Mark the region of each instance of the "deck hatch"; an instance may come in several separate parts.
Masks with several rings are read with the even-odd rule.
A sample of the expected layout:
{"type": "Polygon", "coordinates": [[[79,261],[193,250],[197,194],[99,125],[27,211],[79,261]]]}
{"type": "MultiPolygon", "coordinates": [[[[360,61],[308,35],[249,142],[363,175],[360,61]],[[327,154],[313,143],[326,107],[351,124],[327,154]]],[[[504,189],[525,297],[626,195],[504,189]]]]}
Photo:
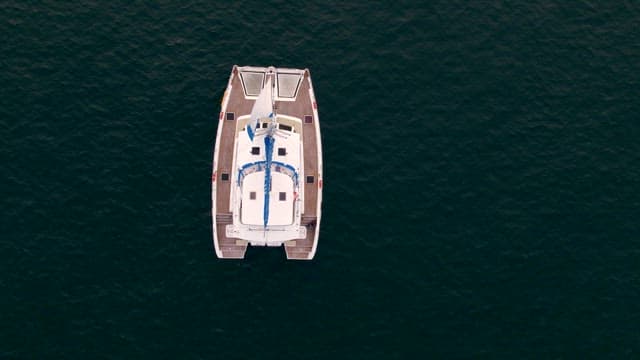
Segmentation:
{"type": "Polygon", "coordinates": [[[227,112],[226,115],[226,120],[230,120],[231,121],[235,120],[235,116],[234,112],[227,112]]]}
{"type": "Polygon", "coordinates": [[[255,191],[251,191],[249,195],[250,200],[255,200],[256,198],[256,193],[255,191]]]}
{"type": "Polygon", "coordinates": [[[222,173],[221,176],[221,180],[224,181],[228,181],[229,179],[229,173],[222,173]]]}
{"type": "Polygon", "coordinates": [[[244,91],[246,96],[258,96],[263,86],[265,77],[265,72],[245,71],[241,71],[240,74],[244,91]]]}
{"type": "Polygon", "coordinates": [[[259,155],[260,153],[260,147],[252,147],[251,152],[252,155],[259,155]]]}
{"type": "Polygon", "coordinates": [[[282,201],[286,201],[286,192],[279,192],[279,200],[282,201]]]}
{"type": "Polygon", "coordinates": [[[295,74],[289,73],[277,73],[278,87],[277,86],[278,93],[278,97],[283,98],[295,98],[297,94],[300,84],[302,78],[302,74],[296,73],[295,74]]]}
{"type": "Polygon", "coordinates": [[[305,115],[304,118],[304,122],[307,123],[312,123],[313,118],[312,115],[305,115]]]}
{"type": "Polygon", "coordinates": [[[285,156],[287,154],[286,149],[286,148],[281,147],[279,148],[278,149],[278,155],[281,156],[285,156]]]}
{"type": "Polygon", "coordinates": [[[312,176],[306,176],[306,183],[314,183],[314,176],[310,175],[312,176]]]}

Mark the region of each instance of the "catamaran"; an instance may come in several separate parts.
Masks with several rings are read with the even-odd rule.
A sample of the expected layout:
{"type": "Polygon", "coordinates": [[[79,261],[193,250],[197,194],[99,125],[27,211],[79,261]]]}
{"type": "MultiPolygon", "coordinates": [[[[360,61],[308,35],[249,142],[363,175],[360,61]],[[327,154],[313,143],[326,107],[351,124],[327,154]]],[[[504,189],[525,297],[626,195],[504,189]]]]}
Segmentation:
{"type": "Polygon", "coordinates": [[[212,185],[212,216],[214,249],[219,258],[243,259],[249,245],[278,247],[284,245],[287,259],[310,260],[314,257],[318,243],[322,197],[322,150],[317,105],[308,69],[296,69],[268,67],[234,66],[222,99],[213,159],[212,185]]]}

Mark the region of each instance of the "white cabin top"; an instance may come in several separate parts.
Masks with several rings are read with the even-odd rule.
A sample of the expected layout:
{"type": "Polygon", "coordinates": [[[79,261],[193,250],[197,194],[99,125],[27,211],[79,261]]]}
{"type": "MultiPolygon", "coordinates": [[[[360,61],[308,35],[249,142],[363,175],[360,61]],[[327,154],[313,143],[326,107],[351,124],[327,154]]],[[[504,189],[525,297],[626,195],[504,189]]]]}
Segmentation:
{"type": "MultiPolygon", "coordinates": [[[[279,128],[274,137],[271,178],[268,225],[294,225],[294,205],[298,192],[295,181],[300,172],[301,166],[301,145],[300,134],[295,132],[295,127],[283,124],[278,124],[279,128]],[[282,165],[287,165],[295,170],[295,178],[289,169],[282,165]]],[[[266,160],[265,136],[267,123],[260,123],[260,127],[253,141],[249,140],[245,130],[238,132],[236,162],[238,170],[234,177],[235,185],[239,185],[241,205],[241,213],[240,222],[245,225],[263,225],[265,172],[264,166],[259,166],[255,169],[246,172],[242,179],[240,179],[240,169],[250,164],[260,164],[266,160]]],[[[291,122],[293,118],[287,117],[286,121],[291,122]]],[[[276,117],[277,122],[280,117],[276,117]]]]}

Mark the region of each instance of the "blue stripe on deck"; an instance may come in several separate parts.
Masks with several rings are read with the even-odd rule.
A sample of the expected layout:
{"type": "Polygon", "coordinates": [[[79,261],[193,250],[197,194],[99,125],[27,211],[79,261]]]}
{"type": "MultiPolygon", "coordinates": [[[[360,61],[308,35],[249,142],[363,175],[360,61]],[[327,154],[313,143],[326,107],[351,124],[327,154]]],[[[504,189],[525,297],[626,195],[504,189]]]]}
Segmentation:
{"type": "Polygon", "coordinates": [[[269,206],[271,183],[271,166],[273,149],[274,139],[270,136],[266,136],[265,139],[266,166],[265,172],[264,195],[264,204],[263,219],[264,227],[266,227],[268,222],[269,214],[269,206]]]}

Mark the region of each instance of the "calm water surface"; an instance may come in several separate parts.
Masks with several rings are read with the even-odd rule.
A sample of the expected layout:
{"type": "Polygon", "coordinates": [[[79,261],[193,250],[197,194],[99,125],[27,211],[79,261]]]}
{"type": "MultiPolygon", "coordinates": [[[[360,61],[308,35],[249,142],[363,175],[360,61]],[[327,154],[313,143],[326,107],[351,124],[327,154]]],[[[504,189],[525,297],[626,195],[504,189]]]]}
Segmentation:
{"type": "Polygon", "coordinates": [[[387,3],[246,1],[225,4],[209,1],[161,2],[27,2],[7,0],[0,5],[0,130],[2,213],[0,230],[0,358],[13,359],[317,359],[502,358],[508,359],[633,358],[640,357],[640,166],[640,32],[640,5],[634,2],[542,1],[527,3],[439,1],[426,4],[402,0],[387,3]],[[233,64],[310,68],[319,105],[324,148],[325,180],[322,229],[318,252],[313,262],[287,262],[281,249],[250,249],[245,261],[218,261],[212,249],[210,213],[210,169],[220,101],[233,64]]]}

